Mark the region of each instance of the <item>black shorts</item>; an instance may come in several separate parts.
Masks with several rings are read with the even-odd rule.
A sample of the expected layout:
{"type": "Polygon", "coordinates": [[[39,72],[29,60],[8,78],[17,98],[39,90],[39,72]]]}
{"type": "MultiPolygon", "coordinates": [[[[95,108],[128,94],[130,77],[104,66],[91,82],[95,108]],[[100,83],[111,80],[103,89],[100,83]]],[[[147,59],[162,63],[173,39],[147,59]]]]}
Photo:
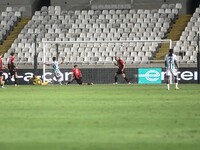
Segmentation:
{"type": "Polygon", "coordinates": [[[116,73],[117,74],[126,74],[125,71],[126,70],[122,71],[121,69],[118,69],[116,73]]]}
{"type": "Polygon", "coordinates": [[[0,71],[0,76],[3,76],[3,71],[0,71]]]}
{"type": "Polygon", "coordinates": [[[9,70],[10,76],[16,75],[14,74],[18,71],[14,70],[9,70]]]}
{"type": "Polygon", "coordinates": [[[80,78],[75,78],[74,81],[75,79],[77,83],[81,85],[83,82],[81,76],[80,78]]]}

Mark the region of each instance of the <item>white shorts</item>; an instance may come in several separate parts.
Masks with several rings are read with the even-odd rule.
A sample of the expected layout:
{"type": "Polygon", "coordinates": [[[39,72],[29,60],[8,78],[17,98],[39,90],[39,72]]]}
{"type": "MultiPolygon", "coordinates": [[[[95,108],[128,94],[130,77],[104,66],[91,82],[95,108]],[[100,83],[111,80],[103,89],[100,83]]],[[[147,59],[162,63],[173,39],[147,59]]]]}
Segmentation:
{"type": "Polygon", "coordinates": [[[60,78],[62,77],[60,76],[62,76],[60,71],[55,71],[54,74],[57,79],[60,78]]]}
{"type": "Polygon", "coordinates": [[[166,76],[172,76],[170,75],[177,76],[178,72],[177,74],[177,69],[166,69],[166,76]]]}

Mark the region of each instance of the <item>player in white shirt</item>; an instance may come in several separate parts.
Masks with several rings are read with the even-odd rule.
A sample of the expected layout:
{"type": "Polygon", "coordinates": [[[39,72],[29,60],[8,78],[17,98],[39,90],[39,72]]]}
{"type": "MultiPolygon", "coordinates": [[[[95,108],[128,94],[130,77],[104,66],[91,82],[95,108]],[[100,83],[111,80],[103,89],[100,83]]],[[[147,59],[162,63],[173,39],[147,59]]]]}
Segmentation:
{"type": "Polygon", "coordinates": [[[63,73],[61,73],[59,68],[59,64],[63,64],[64,59],[63,58],[61,63],[58,63],[57,59],[56,61],[56,57],[51,58],[53,59],[52,66],[54,74],[56,78],[60,85],[62,85],[61,78],[62,77],[61,74],[63,73]]]}
{"type": "Polygon", "coordinates": [[[170,80],[170,76],[172,75],[174,77],[175,81],[175,89],[179,89],[178,86],[178,68],[177,59],[175,54],[173,54],[173,49],[170,49],[168,54],[165,56],[165,60],[166,74],[167,79],[166,81],[167,85],[167,89],[170,90],[170,84],[169,86],[170,80]]]}

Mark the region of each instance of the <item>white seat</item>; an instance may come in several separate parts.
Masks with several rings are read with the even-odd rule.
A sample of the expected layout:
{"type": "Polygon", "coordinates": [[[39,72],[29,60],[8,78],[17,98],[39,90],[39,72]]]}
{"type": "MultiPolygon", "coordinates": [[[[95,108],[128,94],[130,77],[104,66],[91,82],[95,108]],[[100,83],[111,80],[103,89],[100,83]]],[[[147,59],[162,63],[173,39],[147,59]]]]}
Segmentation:
{"type": "Polygon", "coordinates": [[[158,9],[158,13],[160,14],[164,14],[165,12],[165,10],[163,9],[158,9]]]}
{"type": "Polygon", "coordinates": [[[179,12],[178,9],[174,8],[173,10],[172,8],[172,13],[176,15],[178,15],[179,12]]]}
{"type": "Polygon", "coordinates": [[[181,3],[177,3],[175,6],[175,8],[182,9],[182,4],[181,3]]]}
{"type": "Polygon", "coordinates": [[[142,57],[141,63],[144,63],[142,64],[147,63],[149,62],[149,58],[147,56],[143,56],[145,57],[142,57]]]}
{"type": "Polygon", "coordinates": [[[7,7],[6,10],[8,12],[12,12],[13,11],[12,7],[7,7]]]}
{"type": "Polygon", "coordinates": [[[15,16],[20,17],[21,17],[21,12],[20,11],[16,11],[15,14],[15,16]]]}
{"type": "Polygon", "coordinates": [[[18,43],[18,48],[24,48],[25,47],[24,43],[18,43]]]}
{"type": "Polygon", "coordinates": [[[136,63],[137,64],[141,62],[141,57],[137,56],[135,56],[134,59],[133,63],[136,63]]]}
{"type": "Polygon", "coordinates": [[[152,52],[148,51],[145,53],[145,57],[146,56],[149,58],[153,57],[152,56],[152,52]]]}
{"type": "Polygon", "coordinates": [[[171,9],[165,9],[165,13],[169,14],[172,13],[171,9]]]}
{"type": "Polygon", "coordinates": [[[139,51],[138,54],[138,56],[142,57],[145,56],[144,53],[145,52],[139,51]]]}
{"type": "Polygon", "coordinates": [[[112,57],[106,57],[106,62],[108,63],[112,63],[113,61],[112,57]]]}
{"type": "Polygon", "coordinates": [[[88,10],[88,15],[93,15],[94,14],[94,10],[88,10]]]}
{"type": "Polygon", "coordinates": [[[168,8],[168,4],[165,3],[161,5],[161,8],[164,9],[168,8]]]}

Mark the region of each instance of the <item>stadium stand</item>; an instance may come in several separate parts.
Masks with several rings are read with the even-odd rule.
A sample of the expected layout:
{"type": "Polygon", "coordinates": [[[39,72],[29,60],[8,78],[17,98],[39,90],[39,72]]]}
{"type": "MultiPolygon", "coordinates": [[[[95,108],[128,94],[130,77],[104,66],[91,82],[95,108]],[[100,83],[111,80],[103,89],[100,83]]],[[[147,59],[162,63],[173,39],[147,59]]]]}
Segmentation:
{"type": "Polygon", "coordinates": [[[197,53],[198,49],[197,44],[197,33],[199,33],[200,29],[200,7],[197,7],[193,15],[187,25],[187,26],[184,31],[183,31],[179,41],[177,43],[174,48],[175,54],[176,52],[179,56],[179,59],[180,63],[196,63],[197,61],[197,53]]]}
{"type": "Polygon", "coordinates": [[[21,18],[21,13],[17,8],[7,7],[6,11],[4,11],[1,13],[0,20],[0,44],[4,43],[3,42],[10,33],[10,31],[12,31],[14,27],[18,22],[21,18]]]}
{"type": "MultiPolygon", "coordinates": [[[[32,18],[18,36],[8,51],[4,56],[5,59],[10,52],[15,50],[19,59],[19,63],[33,63],[33,58],[35,46],[34,39],[37,36],[38,47],[37,45],[38,58],[38,62],[42,64],[42,52],[43,46],[41,41],[101,41],[124,40],[157,40],[164,39],[170,28],[177,16],[181,8],[181,5],[173,4],[163,4],[160,9],[155,9],[151,10],[145,9],[138,9],[138,10],[126,8],[116,7],[116,9],[97,9],[68,11],[62,10],[60,6],[48,6],[50,7],[43,6],[40,11],[36,11],[32,18]]],[[[75,62],[84,63],[103,63],[110,64],[113,60],[113,56],[117,55],[125,59],[127,64],[138,63],[148,63],[152,58],[160,45],[159,43],[115,43],[117,44],[109,43],[82,43],[78,44],[74,43],[75,44],[58,44],[58,51],[66,56],[65,61],[71,63],[75,62]]],[[[47,44],[46,61],[51,61],[51,57],[56,55],[56,44],[47,44]]]]}

